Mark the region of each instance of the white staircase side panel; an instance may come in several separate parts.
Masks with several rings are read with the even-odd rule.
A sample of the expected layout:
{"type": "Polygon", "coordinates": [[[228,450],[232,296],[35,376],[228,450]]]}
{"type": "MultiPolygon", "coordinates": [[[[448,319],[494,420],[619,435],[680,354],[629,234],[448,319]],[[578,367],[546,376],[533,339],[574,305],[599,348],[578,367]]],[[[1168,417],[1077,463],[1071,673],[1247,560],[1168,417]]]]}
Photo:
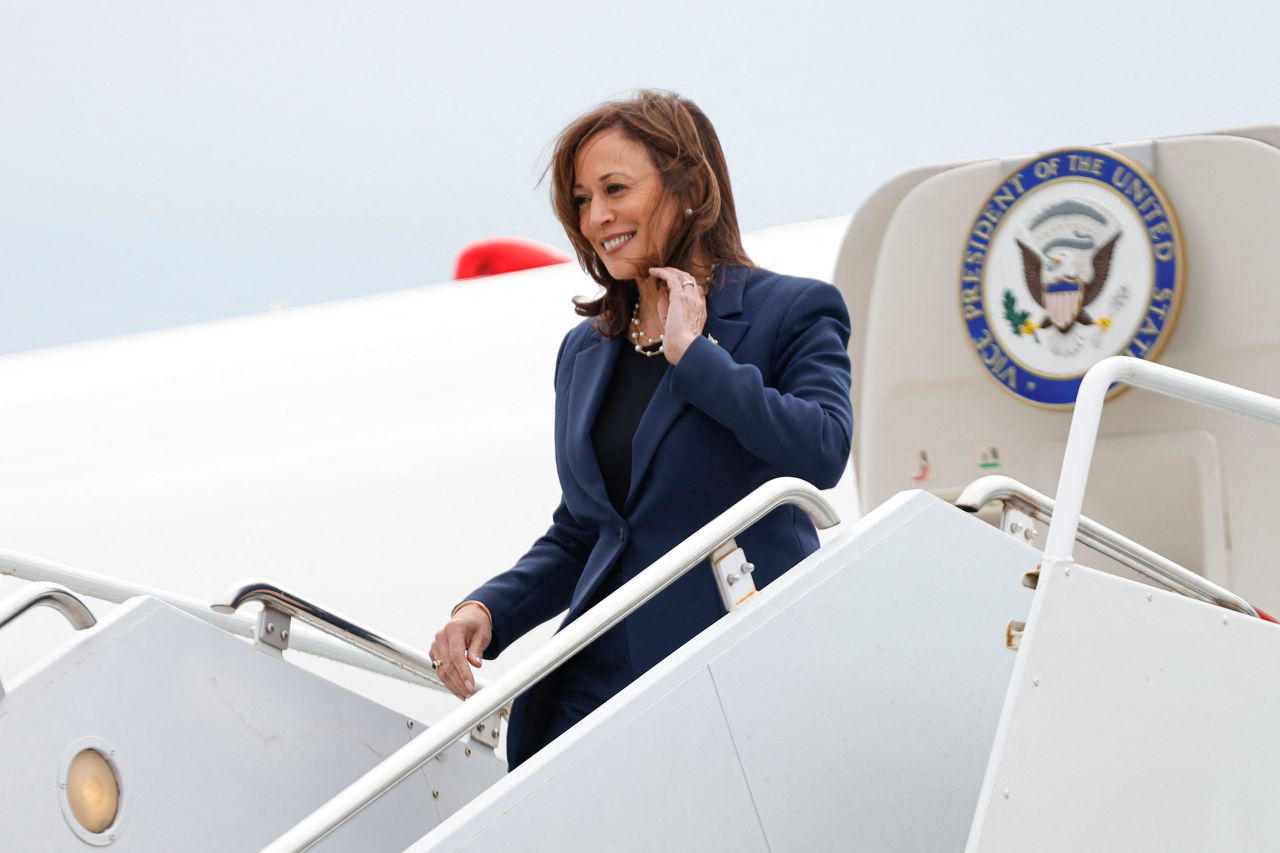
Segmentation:
{"type": "Polygon", "coordinates": [[[1065,573],[1061,568],[1043,573],[1022,643],[968,846],[968,853],[1080,853],[1129,853],[1140,850],[1180,853],[1274,851],[1280,834],[1280,764],[1280,728],[1276,724],[1280,684],[1272,675],[1280,666],[1280,626],[1078,566],[1065,573]]]}
{"type": "Polygon", "coordinates": [[[706,666],[684,673],[681,682],[664,684],[661,699],[637,696],[623,732],[599,735],[607,742],[603,748],[570,751],[559,760],[569,766],[534,775],[541,778],[519,787],[515,795],[488,801],[476,825],[453,836],[459,846],[423,846],[414,850],[575,851],[608,851],[612,853],[650,853],[657,850],[730,850],[745,853],[765,853],[770,849],[751,802],[751,793],[743,776],[731,731],[726,725],[713,678],[706,666]]]}
{"type": "Polygon", "coordinates": [[[729,614],[421,840],[413,851],[603,850],[789,850],[960,851],[968,832],[1015,656],[1005,645],[1007,622],[1025,619],[1034,594],[1020,582],[1040,557],[1032,548],[922,492],[899,494],[769,587],[740,610],[729,614]]]}
{"type": "MultiPolygon", "coordinates": [[[[63,815],[58,787],[60,766],[87,741],[111,751],[121,779],[121,813],[109,851],[243,851],[258,850],[426,727],[295,666],[273,653],[250,645],[152,598],[135,598],[116,608],[96,626],[81,632],[6,686],[9,692],[0,701],[0,755],[4,756],[5,795],[0,806],[0,847],[6,850],[77,851],[92,849],[73,832],[63,815]]],[[[322,851],[402,849],[501,775],[505,768],[490,751],[458,744],[313,849],[322,851]]]]}

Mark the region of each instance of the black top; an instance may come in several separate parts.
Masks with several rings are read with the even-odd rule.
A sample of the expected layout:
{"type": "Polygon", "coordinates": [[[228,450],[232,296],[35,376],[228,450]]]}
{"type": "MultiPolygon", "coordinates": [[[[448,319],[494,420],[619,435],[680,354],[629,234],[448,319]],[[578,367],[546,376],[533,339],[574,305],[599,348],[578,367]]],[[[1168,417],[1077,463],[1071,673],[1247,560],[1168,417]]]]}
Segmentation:
{"type": "Polygon", "coordinates": [[[623,348],[617,359],[591,432],[591,440],[610,502],[621,515],[630,483],[633,439],[647,406],[666,371],[668,362],[662,354],[649,357],[635,351],[633,344],[625,339],[617,344],[623,348]]]}

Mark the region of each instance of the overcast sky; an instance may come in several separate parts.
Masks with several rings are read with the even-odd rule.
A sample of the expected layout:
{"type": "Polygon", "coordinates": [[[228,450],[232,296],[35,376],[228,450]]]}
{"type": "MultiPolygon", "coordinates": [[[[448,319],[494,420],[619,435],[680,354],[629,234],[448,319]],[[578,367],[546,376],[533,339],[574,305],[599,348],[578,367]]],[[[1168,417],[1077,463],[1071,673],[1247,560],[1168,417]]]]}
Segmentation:
{"type": "Polygon", "coordinates": [[[744,229],[853,212],[876,185],[915,165],[1280,121],[1278,101],[1280,5],[1235,12],[1229,4],[1073,0],[1069,2],[877,3],[756,2],[536,3],[110,0],[0,0],[0,353],[422,285],[448,278],[458,249],[483,236],[520,235],[567,247],[537,183],[549,141],[570,118],[601,100],[642,85],[675,89],[701,103],[726,144],[744,229]]]}

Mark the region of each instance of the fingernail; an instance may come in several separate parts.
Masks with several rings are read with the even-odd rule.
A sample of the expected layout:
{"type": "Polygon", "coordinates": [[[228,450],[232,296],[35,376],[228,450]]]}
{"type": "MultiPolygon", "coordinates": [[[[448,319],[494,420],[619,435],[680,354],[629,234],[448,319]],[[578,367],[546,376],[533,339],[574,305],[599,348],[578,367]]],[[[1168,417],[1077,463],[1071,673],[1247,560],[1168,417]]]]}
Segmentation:
{"type": "Polygon", "coordinates": [[[468,690],[474,692],[475,686],[474,681],[468,680],[467,685],[468,690]]]}

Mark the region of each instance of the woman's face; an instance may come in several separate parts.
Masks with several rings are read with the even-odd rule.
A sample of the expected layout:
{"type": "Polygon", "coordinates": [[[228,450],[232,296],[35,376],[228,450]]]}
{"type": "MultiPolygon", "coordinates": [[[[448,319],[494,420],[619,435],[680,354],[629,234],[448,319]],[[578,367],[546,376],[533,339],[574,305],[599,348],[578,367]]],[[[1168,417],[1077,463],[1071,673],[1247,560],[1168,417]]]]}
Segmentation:
{"type": "Polygon", "coordinates": [[[666,197],[660,176],[642,145],[630,139],[618,130],[612,129],[600,133],[585,142],[575,158],[573,196],[578,209],[580,232],[591,244],[613,278],[618,280],[648,277],[648,266],[659,254],[658,247],[666,245],[676,214],[674,200],[666,197]]]}

